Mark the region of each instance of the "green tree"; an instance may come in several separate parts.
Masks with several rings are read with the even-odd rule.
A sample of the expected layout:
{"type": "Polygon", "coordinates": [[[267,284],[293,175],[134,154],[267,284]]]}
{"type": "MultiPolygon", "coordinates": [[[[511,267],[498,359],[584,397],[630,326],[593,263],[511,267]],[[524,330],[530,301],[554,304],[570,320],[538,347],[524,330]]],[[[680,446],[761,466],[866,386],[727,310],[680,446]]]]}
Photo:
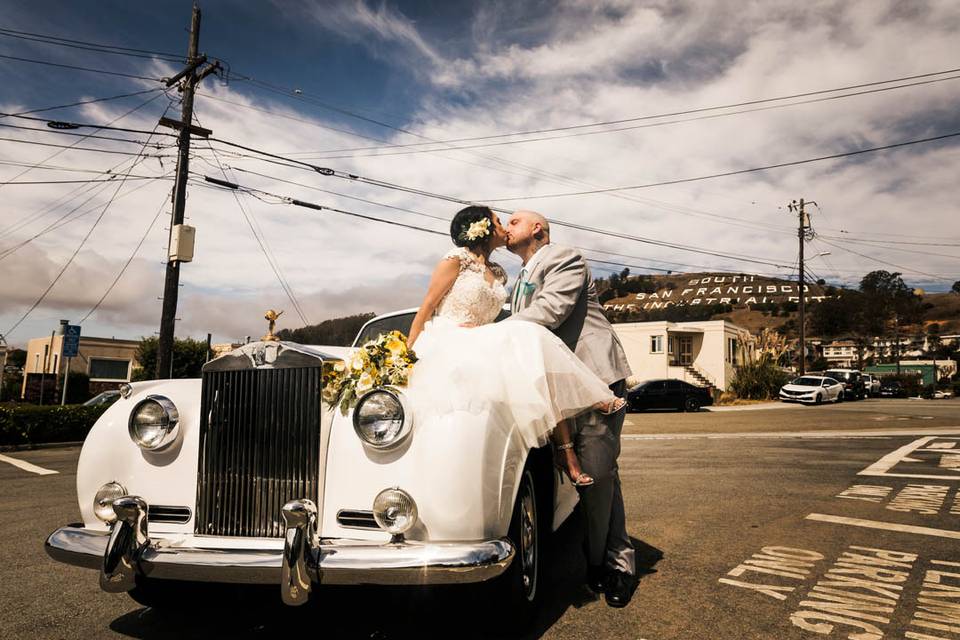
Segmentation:
{"type": "Polygon", "coordinates": [[[347,346],[351,345],[362,326],[376,315],[373,312],[326,320],[315,325],[310,325],[296,329],[284,329],[278,332],[277,336],[282,340],[304,344],[339,346],[347,346]]]}
{"type": "MultiPolygon", "coordinates": [[[[207,347],[206,342],[189,338],[175,339],[173,352],[172,373],[171,377],[176,379],[189,378],[197,378],[201,376],[201,369],[207,358],[207,347]]],[[[141,339],[136,352],[136,358],[142,368],[135,371],[133,378],[138,381],[155,379],[156,373],[158,342],[158,338],[154,336],[141,339]]]]}
{"type": "Polygon", "coordinates": [[[922,299],[913,293],[913,290],[904,283],[899,272],[889,272],[882,269],[866,274],[860,283],[860,290],[863,295],[860,325],[861,332],[877,335],[885,332],[892,322],[897,327],[919,321],[923,310],[922,299]]]}

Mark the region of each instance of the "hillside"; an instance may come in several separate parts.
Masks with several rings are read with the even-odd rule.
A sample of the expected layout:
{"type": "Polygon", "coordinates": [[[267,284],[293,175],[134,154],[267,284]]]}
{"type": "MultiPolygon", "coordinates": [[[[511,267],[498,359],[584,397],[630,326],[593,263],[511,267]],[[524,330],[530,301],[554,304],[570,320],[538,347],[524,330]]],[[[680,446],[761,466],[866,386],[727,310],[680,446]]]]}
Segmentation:
{"type": "MultiPolygon", "coordinates": [[[[797,282],[757,275],[724,273],[690,273],[664,276],[643,276],[644,291],[629,294],[623,291],[628,285],[620,287],[622,295],[605,300],[604,307],[612,321],[681,320],[726,319],[757,334],[764,328],[774,328],[791,334],[795,332],[799,288],[797,282]]],[[[928,332],[932,324],[939,325],[939,334],[960,333],[960,296],[949,293],[923,294],[923,301],[928,307],[924,313],[923,326],[905,327],[905,331],[928,332]]],[[[809,284],[805,296],[810,312],[814,305],[836,291],[833,287],[809,284]]]]}

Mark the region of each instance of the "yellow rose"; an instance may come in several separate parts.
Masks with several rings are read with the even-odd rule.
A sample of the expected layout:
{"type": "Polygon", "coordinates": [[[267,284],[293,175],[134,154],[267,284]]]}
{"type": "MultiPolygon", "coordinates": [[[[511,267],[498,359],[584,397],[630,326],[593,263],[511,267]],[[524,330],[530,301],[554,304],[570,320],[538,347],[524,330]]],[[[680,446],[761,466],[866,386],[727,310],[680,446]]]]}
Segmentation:
{"type": "Polygon", "coordinates": [[[364,372],[360,377],[357,383],[357,392],[360,393],[366,392],[374,386],[374,377],[368,372],[364,372]]]}
{"type": "Polygon", "coordinates": [[[385,345],[388,351],[394,356],[402,355],[406,349],[406,345],[401,341],[397,339],[390,339],[385,345]]]}

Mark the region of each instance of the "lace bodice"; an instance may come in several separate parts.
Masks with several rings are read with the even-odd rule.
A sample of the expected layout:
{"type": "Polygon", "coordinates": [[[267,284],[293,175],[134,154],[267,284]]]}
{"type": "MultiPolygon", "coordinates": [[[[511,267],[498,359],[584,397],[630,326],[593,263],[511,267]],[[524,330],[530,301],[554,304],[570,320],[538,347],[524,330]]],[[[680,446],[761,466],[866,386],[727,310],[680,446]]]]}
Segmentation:
{"type": "Polygon", "coordinates": [[[441,301],[434,315],[452,320],[458,324],[470,323],[476,325],[488,324],[496,318],[507,297],[505,286],[507,278],[504,269],[494,262],[487,263],[494,276],[494,281],[491,286],[486,279],[485,268],[481,261],[465,248],[456,248],[444,255],[444,259],[460,259],[460,272],[451,289],[441,301]]]}

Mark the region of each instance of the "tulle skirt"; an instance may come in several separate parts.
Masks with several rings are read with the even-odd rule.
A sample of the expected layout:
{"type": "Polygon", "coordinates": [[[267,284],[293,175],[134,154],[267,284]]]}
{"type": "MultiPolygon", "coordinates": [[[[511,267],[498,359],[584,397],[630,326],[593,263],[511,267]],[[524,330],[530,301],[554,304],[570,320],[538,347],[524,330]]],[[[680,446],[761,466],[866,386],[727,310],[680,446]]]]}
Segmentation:
{"type": "Polygon", "coordinates": [[[466,412],[495,421],[505,428],[514,426],[527,447],[536,447],[545,444],[557,423],[586,411],[596,404],[613,400],[614,394],[558,337],[538,324],[522,321],[509,321],[472,328],[464,328],[445,318],[433,318],[413,346],[419,360],[414,366],[406,392],[416,421],[429,421],[456,412],[466,412]]]}

